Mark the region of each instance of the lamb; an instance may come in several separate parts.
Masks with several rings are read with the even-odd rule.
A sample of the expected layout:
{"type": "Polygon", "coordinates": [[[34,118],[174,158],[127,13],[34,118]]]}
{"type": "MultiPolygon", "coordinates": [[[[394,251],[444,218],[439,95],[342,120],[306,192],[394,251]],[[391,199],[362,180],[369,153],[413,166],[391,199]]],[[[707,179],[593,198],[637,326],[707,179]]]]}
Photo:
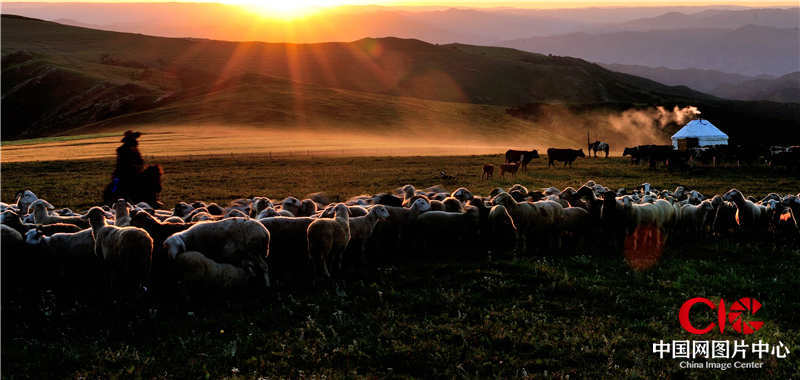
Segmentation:
{"type": "Polygon", "coordinates": [[[331,277],[330,271],[333,269],[341,270],[342,260],[342,256],[350,239],[349,213],[346,204],[340,203],[334,207],[334,219],[316,219],[309,226],[307,232],[308,246],[308,250],[317,267],[317,273],[327,278],[331,277]]]}
{"type": "Polygon", "coordinates": [[[350,239],[344,254],[345,264],[361,265],[366,264],[367,260],[366,255],[367,245],[372,235],[376,225],[379,221],[383,221],[389,218],[389,212],[385,206],[379,205],[371,207],[367,215],[349,218],[350,235],[350,239]]]}
{"type": "Polygon", "coordinates": [[[47,209],[54,209],[54,207],[44,200],[39,199],[30,204],[29,208],[29,212],[33,214],[34,224],[52,224],[59,223],[72,224],[82,228],[88,228],[89,224],[83,216],[60,216],[48,215],[47,209]]]}
{"type": "Polygon", "coordinates": [[[114,288],[113,281],[120,281],[123,291],[134,291],[141,288],[149,278],[153,247],[153,240],[145,230],[137,227],[118,227],[106,224],[103,210],[97,207],[92,207],[87,214],[91,228],[91,233],[94,239],[94,253],[108,268],[107,273],[111,275],[110,288],[114,288]]]}
{"type": "Polygon", "coordinates": [[[188,251],[200,251],[214,261],[231,264],[244,268],[251,266],[255,268],[259,276],[263,276],[265,287],[270,286],[267,258],[269,254],[269,244],[270,236],[269,232],[260,222],[250,219],[236,217],[216,221],[200,222],[183,231],[175,233],[166,239],[164,243],[167,250],[168,257],[174,260],[180,253],[188,251]]]}
{"type": "Polygon", "coordinates": [[[257,276],[251,268],[243,268],[230,264],[217,262],[196,251],[186,251],[176,257],[174,264],[178,277],[178,282],[183,290],[192,294],[202,296],[207,296],[209,292],[228,293],[246,289],[250,281],[257,276]]]}

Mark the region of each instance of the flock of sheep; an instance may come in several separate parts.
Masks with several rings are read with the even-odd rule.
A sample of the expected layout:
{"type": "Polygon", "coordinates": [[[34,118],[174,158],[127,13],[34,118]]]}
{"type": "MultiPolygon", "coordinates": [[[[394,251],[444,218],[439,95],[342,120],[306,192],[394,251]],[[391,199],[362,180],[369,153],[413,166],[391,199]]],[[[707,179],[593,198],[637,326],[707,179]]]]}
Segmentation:
{"type": "Polygon", "coordinates": [[[633,243],[647,246],[643,239],[656,239],[659,247],[672,235],[694,240],[724,237],[774,241],[778,244],[798,244],[800,237],[796,216],[800,211],[800,195],[770,194],[761,199],[752,199],[734,188],[723,195],[707,196],[682,186],[672,190],[659,190],[646,183],[634,189],[610,189],[591,181],[578,188],[531,190],[518,184],[506,189],[497,188],[483,198],[462,187],[450,192],[438,186],[420,190],[409,184],[392,193],[358,196],[341,203],[331,203],[323,193],[315,193],[302,200],[290,196],[277,203],[265,197],[233,200],[226,208],[211,202],[178,203],[172,210],[155,209],[146,203],[132,205],[121,199],[112,206],[93,207],[83,214],[56,208],[29,190],[19,193],[15,204],[0,203],[4,275],[27,277],[26,266],[51,269],[46,274],[53,287],[82,285],[104,289],[115,294],[135,294],[144,290],[178,294],[206,294],[210,291],[229,292],[233,290],[313,284],[354,275],[360,271],[415,258],[481,258],[511,254],[618,253],[630,245],[631,236],[638,236],[633,243]]]}

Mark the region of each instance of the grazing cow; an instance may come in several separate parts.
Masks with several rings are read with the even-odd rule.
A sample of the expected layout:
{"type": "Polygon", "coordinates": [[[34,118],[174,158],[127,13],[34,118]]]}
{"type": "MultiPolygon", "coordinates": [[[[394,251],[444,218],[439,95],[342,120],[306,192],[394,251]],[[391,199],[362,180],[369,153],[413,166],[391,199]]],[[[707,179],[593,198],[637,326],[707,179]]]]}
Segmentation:
{"type": "Polygon", "coordinates": [[[515,162],[511,163],[504,163],[500,165],[501,178],[502,177],[504,177],[505,172],[511,173],[512,177],[514,177],[519,167],[519,163],[515,162]]]}
{"type": "Polygon", "coordinates": [[[650,167],[655,168],[658,162],[664,162],[666,164],[674,155],[674,149],[672,145],[641,145],[637,147],[641,158],[648,160],[650,167]]]}
{"type": "Polygon", "coordinates": [[[519,162],[528,161],[523,164],[525,165],[530,162],[534,158],[540,158],[537,150],[526,151],[509,149],[505,154],[506,159],[505,163],[519,162]]]}
{"type": "Polygon", "coordinates": [[[566,149],[550,148],[547,150],[548,162],[548,167],[552,166],[555,161],[559,161],[564,162],[565,168],[568,164],[571,167],[572,162],[578,157],[586,157],[582,149],[574,150],[576,149],[566,149]]]}
{"type": "Polygon", "coordinates": [[[625,148],[622,156],[630,155],[634,164],[639,164],[642,159],[648,161],[651,167],[655,167],[657,162],[667,162],[673,154],[674,149],[672,145],[640,145],[633,148],[625,148]]]}
{"type": "Polygon", "coordinates": [[[481,179],[486,178],[487,180],[491,178],[493,175],[495,167],[491,164],[485,164],[483,167],[483,171],[481,177],[481,179]]]}
{"type": "Polygon", "coordinates": [[[601,151],[605,152],[605,158],[608,158],[609,152],[610,147],[608,143],[603,142],[599,141],[595,141],[595,142],[589,144],[588,146],[588,150],[590,153],[594,152],[594,156],[596,159],[597,155],[597,151],[601,151]]]}
{"type": "Polygon", "coordinates": [[[638,147],[628,147],[625,148],[623,153],[623,157],[626,156],[630,155],[631,157],[631,164],[639,164],[641,157],[639,152],[638,147]]]}

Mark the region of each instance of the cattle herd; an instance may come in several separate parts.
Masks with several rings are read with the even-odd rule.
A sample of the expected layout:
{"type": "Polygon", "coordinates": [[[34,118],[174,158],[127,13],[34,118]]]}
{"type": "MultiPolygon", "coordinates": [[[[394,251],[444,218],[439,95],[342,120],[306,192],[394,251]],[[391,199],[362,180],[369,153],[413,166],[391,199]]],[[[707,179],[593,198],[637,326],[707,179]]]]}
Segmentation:
{"type": "Polygon", "coordinates": [[[660,162],[670,169],[680,169],[699,164],[718,166],[726,163],[739,166],[765,164],[771,167],[779,167],[791,169],[800,168],[800,146],[775,146],[767,147],[722,145],[694,147],[683,150],[675,150],[672,145],[641,145],[634,147],[626,147],[622,156],[631,156],[631,163],[638,164],[643,161],[649,163],[650,167],[655,168],[660,162]]]}
{"type": "Polygon", "coordinates": [[[206,202],[177,203],[172,210],[156,209],[144,202],[134,205],[120,199],[111,206],[96,206],[81,214],[65,208],[57,209],[28,190],[19,193],[15,204],[2,203],[3,287],[50,287],[54,289],[96,289],[120,297],[144,292],[189,296],[271,287],[317,286],[416,259],[446,258],[460,260],[532,255],[594,254],[618,255],[634,246],[659,248],[678,237],[682,240],[740,240],[797,245],[800,239],[796,216],[800,211],[800,194],[769,194],[758,200],[733,189],[721,195],[706,195],[681,185],[672,190],[658,189],[646,183],[632,189],[610,189],[590,180],[578,188],[532,190],[518,184],[480,196],[462,187],[450,192],[438,186],[420,190],[409,184],[393,192],[354,197],[344,202],[331,202],[324,193],[315,193],[302,200],[290,196],[278,202],[262,197],[235,200],[225,207],[206,202]]]}
{"type": "MultiPolygon", "coordinates": [[[[677,151],[672,145],[639,145],[624,148],[623,157],[630,156],[632,164],[638,165],[642,162],[647,162],[652,169],[661,164],[669,169],[684,169],[694,165],[711,165],[715,167],[726,163],[739,166],[765,164],[771,167],[794,169],[800,169],[800,146],[772,146],[767,148],[751,146],[736,146],[722,145],[695,147],[677,151]]],[[[505,154],[505,162],[500,165],[500,174],[503,178],[507,172],[514,177],[519,170],[526,172],[528,166],[532,160],[540,157],[537,150],[526,151],[509,149],[505,154]]],[[[555,165],[555,162],[563,162],[564,167],[571,167],[573,162],[579,157],[587,157],[582,149],[547,148],[548,168],[555,165]]],[[[598,151],[604,152],[606,159],[609,154],[610,144],[600,141],[596,141],[588,144],[590,157],[593,151],[596,159],[598,151]]],[[[495,166],[491,164],[484,164],[481,179],[490,179],[494,176],[495,166]]]]}

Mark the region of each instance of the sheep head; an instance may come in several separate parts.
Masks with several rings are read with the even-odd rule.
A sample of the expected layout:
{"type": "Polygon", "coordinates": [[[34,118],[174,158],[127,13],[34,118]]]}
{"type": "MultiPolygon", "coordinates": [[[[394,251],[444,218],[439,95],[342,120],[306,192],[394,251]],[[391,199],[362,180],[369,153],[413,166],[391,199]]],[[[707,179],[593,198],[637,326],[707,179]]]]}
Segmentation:
{"type": "Polygon", "coordinates": [[[317,212],[317,205],[313,200],[309,199],[304,199],[300,204],[297,216],[311,216],[317,212]]]}
{"type": "Polygon", "coordinates": [[[34,245],[40,245],[43,240],[44,236],[41,230],[34,228],[29,230],[28,230],[25,235],[25,241],[27,244],[34,245]]]}
{"type": "Polygon", "coordinates": [[[105,215],[105,211],[101,208],[94,206],[89,211],[83,218],[88,220],[93,230],[96,230],[106,225],[105,215]]]}
{"type": "Polygon", "coordinates": [[[743,195],[739,190],[735,189],[731,189],[723,195],[723,199],[727,201],[733,201],[733,202],[745,200],[743,195]]]}
{"type": "Polygon", "coordinates": [[[372,207],[369,212],[369,214],[375,215],[379,220],[384,220],[388,219],[390,215],[388,210],[385,206],[381,205],[377,205],[377,206],[372,207]]]}
{"type": "Polygon", "coordinates": [[[16,202],[18,207],[20,211],[27,211],[31,203],[35,202],[38,198],[31,190],[27,189],[17,193],[17,198],[16,202]]]}
{"type": "Polygon", "coordinates": [[[178,234],[173,234],[164,241],[163,248],[167,253],[170,258],[174,260],[179,254],[186,251],[186,246],[185,242],[182,237],[178,234]]]}
{"type": "Polygon", "coordinates": [[[343,203],[338,203],[334,208],[334,217],[337,219],[341,219],[348,220],[349,218],[349,208],[343,203]]]}
{"type": "Polygon", "coordinates": [[[457,199],[462,202],[465,202],[473,198],[473,194],[467,189],[463,187],[461,187],[457,189],[451,194],[452,197],[457,199]]]}
{"type": "Polygon", "coordinates": [[[282,201],[281,205],[283,210],[286,210],[290,212],[294,215],[298,215],[301,204],[300,200],[292,196],[289,196],[282,201]]]}

